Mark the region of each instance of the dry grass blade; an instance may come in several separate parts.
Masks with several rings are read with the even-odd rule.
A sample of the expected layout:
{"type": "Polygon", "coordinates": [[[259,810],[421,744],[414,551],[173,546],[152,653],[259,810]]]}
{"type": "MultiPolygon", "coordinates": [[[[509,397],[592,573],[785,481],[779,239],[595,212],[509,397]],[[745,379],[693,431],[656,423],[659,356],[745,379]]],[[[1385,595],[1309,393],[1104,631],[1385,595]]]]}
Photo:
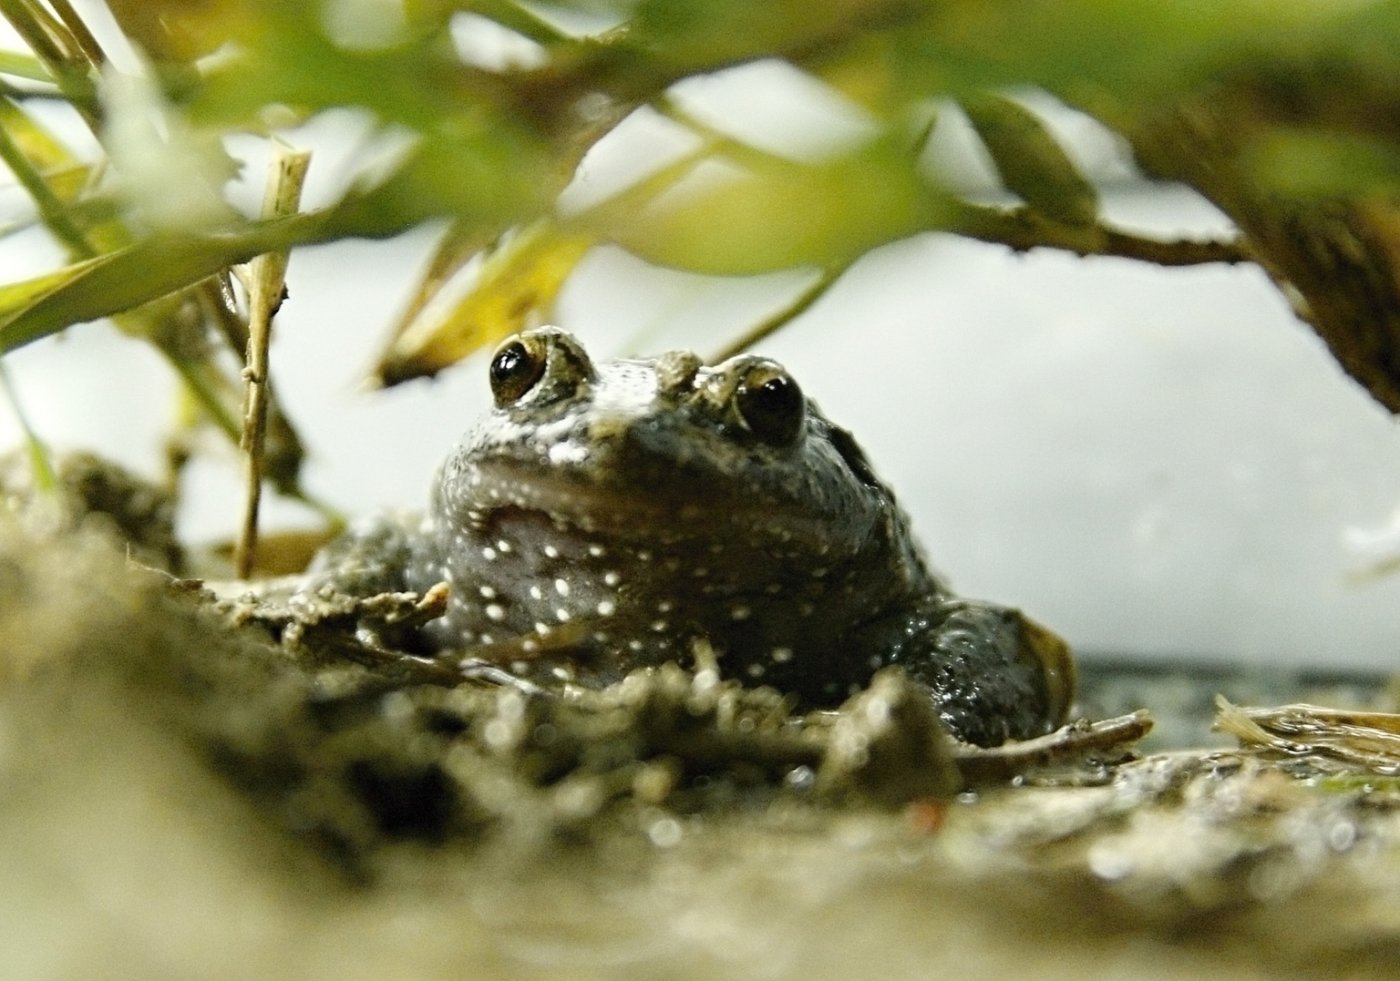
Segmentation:
{"type": "Polygon", "coordinates": [[[1400,714],[1340,710],[1302,703],[1266,708],[1238,706],[1217,695],[1217,714],[1213,728],[1237,737],[1242,745],[1295,758],[1303,758],[1326,769],[1359,768],[1385,775],[1400,774],[1400,714]]]}
{"type": "Polygon", "coordinates": [[[489,347],[510,334],[529,326],[530,319],[549,310],[567,279],[596,239],[590,233],[563,228],[551,219],[543,219],[503,236],[497,243],[480,251],[468,250],[473,239],[452,233],[440,246],[412,304],[395,329],[391,342],[374,370],[374,381],[385,387],[418,377],[430,376],[482,348],[489,347]]]}
{"type": "MultiPolygon", "coordinates": [[[[246,384],[245,409],[241,448],[245,454],[245,509],[235,556],[235,571],[239,577],[246,578],[253,568],[257,537],[257,525],[263,477],[263,458],[268,408],[268,357],[272,320],[284,294],[288,254],[282,249],[260,255],[253,263],[250,292],[249,337],[244,377],[246,384]]],[[[278,147],[270,171],[263,207],[263,217],[271,219],[294,214],[299,206],[302,188],[310,162],[310,153],[278,147]]]]}

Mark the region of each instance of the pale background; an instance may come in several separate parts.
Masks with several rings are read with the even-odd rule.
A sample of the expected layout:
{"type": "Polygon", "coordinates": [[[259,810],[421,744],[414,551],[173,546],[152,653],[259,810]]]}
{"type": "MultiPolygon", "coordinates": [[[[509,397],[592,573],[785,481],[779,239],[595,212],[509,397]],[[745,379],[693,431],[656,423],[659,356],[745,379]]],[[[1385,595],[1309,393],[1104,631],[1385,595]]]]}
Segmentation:
{"type": "MultiPolygon", "coordinates": [[[[1400,546],[1400,434],[1393,420],[1344,375],[1257,269],[1214,267],[1165,271],[1121,260],[1081,260],[1048,252],[1015,257],[1004,249],[932,235],[887,247],[860,263],[827,298],[762,350],[784,361],[832,418],[852,429],[911,514],[935,564],[962,592],[1023,606],[1083,650],[1315,666],[1400,665],[1400,577],[1367,573],[1400,546]]],[[[422,504],[438,459],[488,400],[481,359],[386,394],[363,391],[360,380],[406,298],[436,230],[426,229],[391,243],[341,243],[296,252],[273,354],[274,378],[311,451],[306,480],[313,491],[352,513],[422,504]]],[[[15,353],[5,363],[23,405],[42,436],[59,447],[97,447],[154,476],[174,400],[174,381],[155,355],[104,325],[87,325],[15,353]]],[[[657,270],[606,247],[591,255],[565,290],[554,320],[582,336],[596,356],[688,345],[707,350],[781,303],[801,280],[790,273],[734,283],[657,270]]],[[[693,85],[684,95],[742,136],[757,133],[796,154],[815,153],[861,132],[859,115],[770,65],[735,77],[693,85]]],[[[1104,189],[1110,219],[1160,233],[1214,234],[1227,229],[1219,214],[1186,191],[1148,189],[1130,173],[1112,141],[1070,113],[1052,116],[1104,189]]],[[[235,526],[239,496],[233,453],[221,448],[191,472],[180,522],[192,539],[227,537],[235,526]]],[[[683,144],[644,117],[589,160],[570,202],[605,194],[641,163],[653,166],[683,144]]],[[[348,115],[320,121],[290,136],[317,149],[308,196],[313,205],[344,185],[364,122],[348,115]]],[[[0,280],[52,268],[58,257],[37,235],[20,235],[0,243],[0,280]]],[[[986,184],[985,166],[967,148],[953,117],[932,152],[973,189],[986,184]]],[[[235,144],[253,162],[233,198],[247,206],[261,193],[259,150],[235,144]]],[[[310,521],[294,506],[273,505],[268,522],[283,527],[310,521]]],[[[0,407],[0,447],[18,442],[16,421],[0,407]]]]}

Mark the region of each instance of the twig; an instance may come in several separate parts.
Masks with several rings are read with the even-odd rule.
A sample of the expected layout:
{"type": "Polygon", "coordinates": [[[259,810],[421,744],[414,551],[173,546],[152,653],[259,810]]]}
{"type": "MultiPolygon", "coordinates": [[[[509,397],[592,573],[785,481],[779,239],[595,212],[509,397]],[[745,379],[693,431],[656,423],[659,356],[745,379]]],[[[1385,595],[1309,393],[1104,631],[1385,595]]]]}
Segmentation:
{"type": "Polygon", "coordinates": [[[744,352],[768,337],[798,317],[821,299],[850,266],[844,265],[823,269],[816,278],[782,308],[750,327],[743,333],[729,342],[711,356],[710,363],[717,363],[744,352]]]}
{"type": "Polygon", "coordinates": [[[1089,756],[1124,752],[1152,729],[1152,720],[1145,709],[1133,713],[1091,723],[1083,722],[1072,723],[1044,736],[990,748],[960,746],[955,753],[955,760],[966,785],[973,786],[1004,781],[1040,767],[1066,763],[1089,756]]]}
{"type": "MultiPolygon", "coordinates": [[[[245,410],[241,447],[245,454],[245,511],[235,554],[235,572],[241,579],[251,575],[256,547],[258,514],[261,496],[263,447],[265,442],[268,404],[268,354],[272,319],[282,300],[288,257],[286,250],[274,250],[253,259],[249,304],[249,337],[245,372],[246,389],[245,410]]],[[[301,190],[310,160],[309,152],[291,150],[279,146],[270,172],[263,205],[263,217],[272,218],[295,213],[299,205],[301,190]]]]}
{"type": "Polygon", "coordinates": [[[1043,247],[1069,251],[1080,256],[1110,256],[1146,261],[1163,267],[1174,267],[1216,263],[1236,264],[1255,260],[1244,240],[1183,239],[1166,241],[1142,237],[1101,225],[1075,227],[1048,220],[1028,208],[1005,210],[964,204],[959,206],[957,218],[944,230],[984,242],[1001,244],[1021,253],[1043,247]]]}

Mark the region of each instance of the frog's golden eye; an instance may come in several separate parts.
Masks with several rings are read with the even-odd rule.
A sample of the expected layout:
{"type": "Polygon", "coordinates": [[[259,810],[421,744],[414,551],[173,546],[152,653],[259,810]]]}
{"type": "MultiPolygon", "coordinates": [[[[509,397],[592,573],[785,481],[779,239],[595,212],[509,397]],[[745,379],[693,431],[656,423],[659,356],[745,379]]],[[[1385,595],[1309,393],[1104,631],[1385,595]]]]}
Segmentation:
{"type": "Polygon", "coordinates": [[[537,383],[544,373],[548,352],[546,346],[539,337],[519,337],[508,341],[495,352],[489,367],[489,381],[496,404],[500,407],[505,407],[519,400],[537,383]]]}
{"type": "Polygon", "coordinates": [[[752,368],[735,391],[735,406],[741,419],[749,430],[761,440],[775,446],[787,446],[795,443],[804,429],[806,400],[796,381],[776,365],[768,364],[752,368]]]}

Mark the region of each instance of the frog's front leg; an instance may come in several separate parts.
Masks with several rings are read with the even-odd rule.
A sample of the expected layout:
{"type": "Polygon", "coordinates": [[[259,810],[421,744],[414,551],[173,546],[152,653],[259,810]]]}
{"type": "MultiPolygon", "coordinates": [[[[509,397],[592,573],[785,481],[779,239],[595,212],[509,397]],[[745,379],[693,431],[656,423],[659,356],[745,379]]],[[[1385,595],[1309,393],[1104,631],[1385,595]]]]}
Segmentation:
{"type": "Polygon", "coordinates": [[[318,554],[304,576],[303,590],[309,593],[327,589],[338,594],[357,597],[414,589],[421,591],[432,585],[409,581],[421,548],[420,519],[415,515],[390,513],[356,521],[318,554]]]}
{"type": "Polygon", "coordinates": [[[945,724],[963,740],[982,746],[996,746],[1009,739],[1026,739],[1047,733],[1064,722],[1074,696],[1075,676],[1069,648],[1058,636],[1013,609],[979,601],[952,599],[934,602],[909,620],[893,662],[902,665],[909,676],[929,686],[937,698],[945,724]]]}

